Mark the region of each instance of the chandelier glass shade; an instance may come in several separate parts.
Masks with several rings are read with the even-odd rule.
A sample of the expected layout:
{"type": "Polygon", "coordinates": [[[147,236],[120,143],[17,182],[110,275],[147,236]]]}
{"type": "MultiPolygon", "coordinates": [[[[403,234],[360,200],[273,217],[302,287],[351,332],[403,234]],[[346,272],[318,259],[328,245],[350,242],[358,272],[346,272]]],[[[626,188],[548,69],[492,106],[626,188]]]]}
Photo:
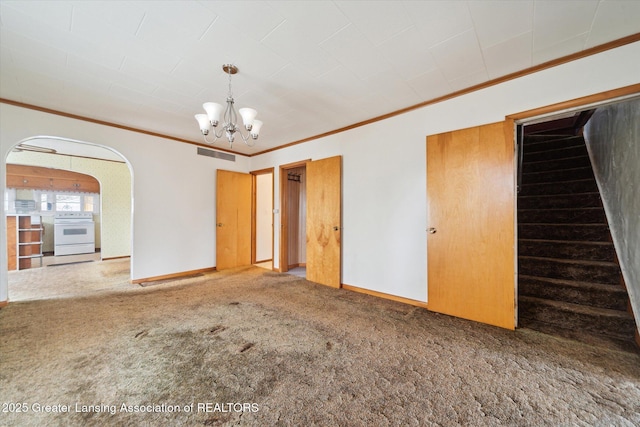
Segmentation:
{"type": "Polygon", "coordinates": [[[229,88],[225,106],[217,103],[207,102],[202,105],[207,114],[196,114],[195,116],[205,141],[211,145],[225,134],[231,149],[236,135],[237,133],[247,146],[254,146],[263,123],[259,120],[256,120],[257,110],[250,108],[240,108],[237,113],[234,106],[234,100],[231,88],[231,75],[238,73],[238,68],[234,65],[230,64],[226,64],[222,67],[224,72],[228,74],[229,80],[229,88]],[[238,113],[240,114],[244,126],[238,125],[238,113]],[[206,136],[213,134],[213,139],[209,140],[206,136]],[[242,126],[246,131],[246,135],[242,130],[242,126]],[[221,124],[220,128],[217,127],[221,124]]]}

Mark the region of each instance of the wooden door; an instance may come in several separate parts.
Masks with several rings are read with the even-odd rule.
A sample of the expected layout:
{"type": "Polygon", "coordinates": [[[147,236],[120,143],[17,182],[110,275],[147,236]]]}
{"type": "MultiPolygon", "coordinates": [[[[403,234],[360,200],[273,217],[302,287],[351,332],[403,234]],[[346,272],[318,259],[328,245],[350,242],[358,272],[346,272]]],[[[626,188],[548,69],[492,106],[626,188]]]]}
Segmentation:
{"type": "Polygon", "coordinates": [[[251,264],[252,210],[252,180],[250,174],[218,170],[217,175],[216,222],[216,269],[221,270],[251,264]]]}
{"type": "Polygon", "coordinates": [[[341,155],[330,158],[308,162],[306,166],[307,217],[306,230],[306,276],[307,280],[337,288],[341,287],[341,155]]]}
{"type": "Polygon", "coordinates": [[[434,311],[510,329],[515,329],[515,255],[514,210],[515,187],[514,180],[514,148],[513,121],[502,122],[427,137],[427,187],[428,209],[427,257],[428,269],[428,309],[434,311]]]}

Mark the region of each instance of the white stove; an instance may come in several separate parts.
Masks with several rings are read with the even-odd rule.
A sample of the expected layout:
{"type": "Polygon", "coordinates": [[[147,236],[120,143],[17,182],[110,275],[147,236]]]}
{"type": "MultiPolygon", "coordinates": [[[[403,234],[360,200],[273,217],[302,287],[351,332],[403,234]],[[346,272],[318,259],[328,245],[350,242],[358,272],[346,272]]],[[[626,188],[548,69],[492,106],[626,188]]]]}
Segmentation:
{"type": "Polygon", "coordinates": [[[92,213],[88,212],[58,212],[54,218],[54,256],[90,253],[95,253],[95,226],[92,213]]]}

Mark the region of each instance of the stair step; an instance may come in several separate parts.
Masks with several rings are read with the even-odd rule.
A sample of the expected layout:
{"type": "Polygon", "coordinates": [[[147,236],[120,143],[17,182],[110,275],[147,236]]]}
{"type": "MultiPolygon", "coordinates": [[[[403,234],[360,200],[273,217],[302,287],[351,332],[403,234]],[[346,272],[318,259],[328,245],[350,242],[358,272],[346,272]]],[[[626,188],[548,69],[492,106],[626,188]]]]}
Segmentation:
{"type": "Polygon", "coordinates": [[[588,152],[584,143],[572,146],[562,147],[543,151],[533,152],[528,152],[526,147],[523,156],[524,163],[534,162],[548,160],[552,160],[582,156],[588,156],[588,152]]]}
{"type": "Polygon", "coordinates": [[[519,274],[531,276],[598,283],[602,284],[619,286],[621,283],[621,276],[620,267],[615,263],[598,261],[570,260],[540,257],[518,256],[518,268],[519,274]]]}
{"type": "Polygon", "coordinates": [[[582,167],[551,171],[529,172],[523,169],[522,176],[522,184],[524,185],[538,183],[556,183],[566,181],[572,181],[586,179],[594,179],[592,168],[590,167],[582,167]]]}
{"type": "Polygon", "coordinates": [[[583,343],[593,347],[598,347],[636,354],[638,353],[638,348],[633,339],[627,337],[623,338],[604,336],[592,334],[568,327],[563,327],[556,325],[533,319],[523,318],[519,318],[518,327],[534,330],[549,335],[583,343]]]}
{"type": "Polygon", "coordinates": [[[617,262],[617,258],[614,246],[611,242],[591,242],[535,239],[518,239],[518,255],[523,256],[562,259],[609,262],[613,263],[617,262]]]}
{"type": "Polygon", "coordinates": [[[570,208],[550,209],[518,209],[517,215],[520,222],[525,223],[546,224],[544,223],[553,224],[564,223],[569,224],[573,223],[588,224],[608,224],[604,210],[600,207],[588,207],[577,209],[570,208]]]}
{"type": "Polygon", "coordinates": [[[574,193],[586,193],[597,192],[599,191],[595,180],[592,176],[590,179],[584,179],[572,181],[538,183],[522,184],[519,193],[522,196],[537,195],[569,194],[574,193]]]}
{"type": "Polygon", "coordinates": [[[518,226],[518,237],[524,239],[537,239],[552,240],[577,241],[611,242],[611,239],[608,224],[569,224],[571,223],[552,224],[520,223],[518,226]]]}
{"type": "Polygon", "coordinates": [[[524,143],[524,153],[531,153],[575,146],[584,146],[585,144],[583,136],[561,137],[551,139],[547,136],[535,138],[526,137],[524,143]],[[534,139],[542,139],[542,141],[535,142],[534,139]]]}
{"type": "Polygon", "coordinates": [[[581,155],[583,156],[551,160],[546,160],[531,162],[523,162],[522,167],[523,172],[531,172],[552,171],[570,169],[584,167],[592,167],[588,155],[581,155]]]}
{"type": "Polygon", "coordinates": [[[621,286],[604,285],[595,283],[564,280],[530,276],[524,275],[519,275],[518,284],[518,294],[521,296],[528,296],[557,301],[561,301],[588,306],[624,311],[627,309],[628,303],[627,291],[621,286]]]}
{"type": "Polygon", "coordinates": [[[592,193],[567,194],[545,195],[533,195],[529,196],[523,195],[519,196],[517,201],[518,209],[558,209],[575,208],[602,207],[601,197],[597,191],[592,193]]]}
{"type": "Polygon", "coordinates": [[[529,321],[543,322],[548,325],[573,330],[576,334],[609,337],[624,340],[628,340],[633,343],[636,326],[633,317],[625,311],[583,306],[566,302],[553,301],[535,297],[521,296],[519,300],[519,305],[518,309],[521,326],[526,326],[529,321]]]}

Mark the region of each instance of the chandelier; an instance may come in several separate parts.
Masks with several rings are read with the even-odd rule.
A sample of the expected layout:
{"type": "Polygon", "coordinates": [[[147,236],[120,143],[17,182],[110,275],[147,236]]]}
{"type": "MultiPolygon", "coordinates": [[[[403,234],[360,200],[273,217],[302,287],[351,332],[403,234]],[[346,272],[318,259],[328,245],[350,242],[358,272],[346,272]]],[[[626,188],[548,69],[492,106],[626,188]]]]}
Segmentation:
{"type": "Polygon", "coordinates": [[[238,110],[247,133],[243,134],[241,127],[237,123],[237,114],[234,107],[234,100],[231,87],[231,75],[238,73],[238,68],[232,64],[224,64],[222,67],[223,71],[228,74],[229,86],[226,102],[226,108],[219,104],[211,102],[207,102],[202,105],[207,114],[196,114],[195,117],[198,122],[199,126],[204,138],[205,142],[212,144],[219,138],[226,135],[231,149],[237,132],[243,141],[248,146],[254,146],[260,130],[263,124],[260,120],[256,120],[257,110],[250,108],[242,108],[238,110]],[[218,129],[223,108],[224,109],[222,128],[218,129]],[[208,140],[206,135],[213,134],[213,140],[208,140]]]}

